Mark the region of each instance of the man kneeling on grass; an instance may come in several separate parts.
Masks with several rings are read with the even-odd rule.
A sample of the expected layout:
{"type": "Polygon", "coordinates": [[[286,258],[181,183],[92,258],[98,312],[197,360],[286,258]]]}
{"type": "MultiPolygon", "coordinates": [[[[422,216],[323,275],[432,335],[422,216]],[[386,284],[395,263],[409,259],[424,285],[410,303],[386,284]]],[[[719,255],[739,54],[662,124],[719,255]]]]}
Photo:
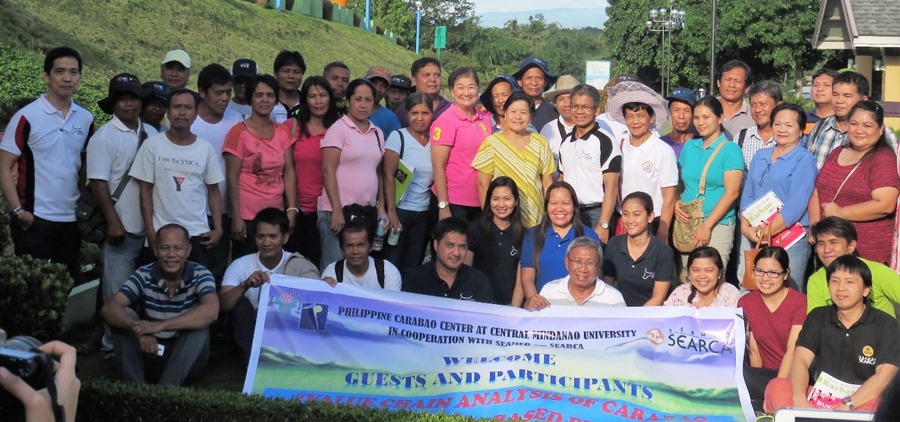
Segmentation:
{"type": "Polygon", "coordinates": [[[833,305],[816,308],[809,313],[798,338],[788,378],[776,378],[769,383],[765,391],[765,411],[773,412],[786,407],[813,407],[872,412],[877,406],[880,397],[896,373],[900,359],[900,328],[893,317],[867,304],[872,285],[872,273],[863,261],[851,255],[844,255],[833,260],[826,270],[829,292],[833,305]]]}
{"type": "Polygon", "coordinates": [[[196,377],[205,370],[209,354],[209,326],[217,319],[219,304],[213,275],[202,265],[186,260],[191,251],[188,231],[178,224],[168,224],[157,230],[153,247],[158,261],[138,268],[101,310],[104,320],[112,327],[116,366],[123,380],[142,383],[158,381],[161,385],[182,385],[189,376],[196,377]]]}

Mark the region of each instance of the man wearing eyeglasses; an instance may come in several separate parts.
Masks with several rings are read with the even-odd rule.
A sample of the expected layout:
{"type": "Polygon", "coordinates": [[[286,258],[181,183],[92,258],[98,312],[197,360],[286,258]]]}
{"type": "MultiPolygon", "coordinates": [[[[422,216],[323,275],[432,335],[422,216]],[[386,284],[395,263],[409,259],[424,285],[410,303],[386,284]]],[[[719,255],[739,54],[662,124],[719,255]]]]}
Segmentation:
{"type": "Polygon", "coordinates": [[[582,236],[571,242],[567,249],[565,261],[565,265],[568,272],[568,276],[549,282],[543,287],[538,295],[533,296],[525,305],[525,310],[538,310],[548,306],[556,305],[571,306],[616,307],[626,306],[623,296],[618,290],[600,280],[601,270],[602,252],[598,243],[591,238],[582,236]]]}

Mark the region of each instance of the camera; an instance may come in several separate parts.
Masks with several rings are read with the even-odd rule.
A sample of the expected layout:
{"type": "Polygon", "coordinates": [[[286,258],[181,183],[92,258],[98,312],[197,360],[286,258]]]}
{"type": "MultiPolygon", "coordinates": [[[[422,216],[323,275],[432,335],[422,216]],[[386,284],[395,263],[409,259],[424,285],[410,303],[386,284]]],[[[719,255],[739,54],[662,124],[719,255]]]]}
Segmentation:
{"type": "MultiPolygon", "coordinates": [[[[18,376],[35,390],[40,390],[46,388],[48,384],[53,382],[53,361],[51,357],[39,349],[42,342],[31,336],[17,336],[7,340],[5,331],[0,328],[0,367],[4,367],[13,374],[18,376]]],[[[7,391],[0,389],[0,415],[11,418],[8,420],[24,420],[24,409],[21,403],[7,391]]]]}

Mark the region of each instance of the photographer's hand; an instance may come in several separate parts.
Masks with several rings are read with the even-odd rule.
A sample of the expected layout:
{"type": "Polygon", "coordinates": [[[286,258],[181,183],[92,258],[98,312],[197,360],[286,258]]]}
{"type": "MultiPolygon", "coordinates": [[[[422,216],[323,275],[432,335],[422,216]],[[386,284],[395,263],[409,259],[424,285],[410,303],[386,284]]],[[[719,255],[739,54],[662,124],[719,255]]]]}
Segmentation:
{"type": "MultiPolygon", "coordinates": [[[[75,420],[80,389],[81,384],[75,373],[75,366],[77,353],[74,347],[58,341],[52,341],[40,347],[40,349],[51,356],[59,358],[59,363],[54,378],[57,391],[57,403],[64,408],[67,421],[71,422],[75,420]]],[[[55,417],[49,393],[46,389],[36,391],[24,381],[4,368],[0,368],[0,385],[23,403],[27,422],[40,421],[54,421],[55,417]]]]}

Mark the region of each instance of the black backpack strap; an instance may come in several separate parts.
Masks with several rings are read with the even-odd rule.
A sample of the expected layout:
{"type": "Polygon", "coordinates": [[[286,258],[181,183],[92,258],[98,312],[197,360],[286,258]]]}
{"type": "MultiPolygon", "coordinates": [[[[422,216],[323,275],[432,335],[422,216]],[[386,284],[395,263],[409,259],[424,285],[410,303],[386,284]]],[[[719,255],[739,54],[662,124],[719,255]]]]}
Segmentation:
{"type": "Polygon", "coordinates": [[[400,137],[401,147],[400,145],[399,159],[403,159],[404,155],[405,145],[405,137],[403,134],[402,129],[397,131],[400,137]]]}
{"type": "Polygon", "coordinates": [[[343,277],[345,259],[340,259],[342,260],[338,260],[335,264],[335,274],[337,283],[342,283],[343,277]]]}
{"type": "Polygon", "coordinates": [[[743,145],[744,144],[748,129],[746,128],[741,130],[740,131],[738,137],[738,144],[741,149],[742,149],[743,145]]]}
{"type": "Polygon", "coordinates": [[[384,288],[385,284],[385,260],[380,258],[373,258],[375,262],[376,276],[378,282],[382,289],[384,288]]]}

